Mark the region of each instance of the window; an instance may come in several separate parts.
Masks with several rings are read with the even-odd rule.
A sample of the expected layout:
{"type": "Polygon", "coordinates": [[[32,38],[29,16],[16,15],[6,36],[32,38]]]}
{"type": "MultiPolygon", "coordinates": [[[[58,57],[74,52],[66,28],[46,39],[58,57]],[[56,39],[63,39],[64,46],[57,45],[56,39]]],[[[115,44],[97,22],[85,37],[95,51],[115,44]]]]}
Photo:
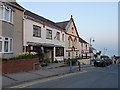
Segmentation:
{"type": "Polygon", "coordinates": [[[33,36],[36,37],[41,37],[41,27],[34,25],[33,26],[33,36]]]}
{"type": "Polygon", "coordinates": [[[77,48],[77,38],[75,38],[74,41],[74,47],[77,48]]]}
{"type": "Polygon", "coordinates": [[[71,47],[72,47],[72,43],[73,44],[71,36],[69,36],[68,39],[68,46],[71,47]]]}
{"type": "Polygon", "coordinates": [[[3,17],[3,8],[4,7],[0,6],[0,19],[4,18],[3,17]]]}
{"type": "Polygon", "coordinates": [[[78,56],[78,52],[76,52],[76,56],[78,56]]]}
{"type": "Polygon", "coordinates": [[[87,43],[86,45],[86,51],[87,49],[87,43]]]}
{"type": "Polygon", "coordinates": [[[10,10],[10,22],[13,22],[13,12],[14,11],[10,10]]]}
{"type": "Polygon", "coordinates": [[[70,52],[68,52],[68,57],[70,57],[70,52]]]}
{"type": "Polygon", "coordinates": [[[13,39],[10,38],[0,37],[0,54],[1,52],[4,53],[11,53],[13,49],[13,39]]]}
{"type": "Polygon", "coordinates": [[[64,34],[62,34],[62,39],[64,42],[64,34]]]}
{"type": "Polygon", "coordinates": [[[52,41],[52,30],[47,29],[46,32],[46,39],[51,39],[52,41]]]}
{"type": "Polygon", "coordinates": [[[4,52],[8,52],[8,41],[4,41],[4,52]]]}
{"type": "Polygon", "coordinates": [[[83,43],[81,43],[81,47],[83,47],[83,43]]]}
{"type": "Polygon", "coordinates": [[[64,48],[56,47],[56,56],[64,56],[64,48]]]}
{"type": "Polygon", "coordinates": [[[10,22],[12,23],[13,21],[13,10],[5,6],[0,6],[0,19],[5,21],[10,22]]]}
{"type": "Polygon", "coordinates": [[[0,41],[0,52],[2,52],[2,41],[0,41]]]}
{"type": "Polygon", "coordinates": [[[57,40],[60,40],[60,32],[57,32],[56,35],[57,40]]]}
{"type": "Polygon", "coordinates": [[[5,20],[9,21],[9,12],[10,14],[9,8],[6,7],[5,10],[5,18],[4,16],[5,20]]]}

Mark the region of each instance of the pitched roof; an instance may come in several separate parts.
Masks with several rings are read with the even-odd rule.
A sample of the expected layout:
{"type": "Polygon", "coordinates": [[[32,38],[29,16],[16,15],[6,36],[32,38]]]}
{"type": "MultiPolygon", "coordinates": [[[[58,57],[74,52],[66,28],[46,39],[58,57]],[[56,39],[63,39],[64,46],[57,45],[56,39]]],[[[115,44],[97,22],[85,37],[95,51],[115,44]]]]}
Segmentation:
{"type": "Polygon", "coordinates": [[[65,30],[66,27],[69,22],[72,21],[76,31],[78,38],[79,36],[75,23],[73,18],[72,15],[71,16],[70,20],[61,22],[57,22],[56,24],[65,30]]]}
{"type": "Polygon", "coordinates": [[[23,7],[16,2],[8,2],[7,4],[11,5],[11,6],[23,11],[25,10],[23,7]]]}
{"type": "Polygon", "coordinates": [[[34,13],[28,10],[27,11],[26,9],[24,14],[27,16],[28,16],[32,17],[35,21],[35,19],[40,22],[46,25],[51,26],[58,29],[62,29],[60,26],[56,25],[56,23],[45,18],[34,13]]]}
{"type": "Polygon", "coordinates": [[[70,21],[69,19],[68,21],[58,22],[55,24],[57,25],[64,29],[65,29],[67,25],[70,21]]]}
{"type": "Polygon", "coordinates": [[[79,38],[79,42],[88,44],[88,42],[87,42],[80,37],[79,38]]]}

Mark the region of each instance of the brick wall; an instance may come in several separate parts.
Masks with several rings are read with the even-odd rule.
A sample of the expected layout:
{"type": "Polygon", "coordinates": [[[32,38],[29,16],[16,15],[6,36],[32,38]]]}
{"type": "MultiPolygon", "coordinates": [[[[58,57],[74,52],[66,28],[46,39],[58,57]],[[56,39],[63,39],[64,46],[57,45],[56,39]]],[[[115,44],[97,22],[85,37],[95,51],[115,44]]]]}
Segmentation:
{"type": "Polygon", "coordinates": [[[15,60],[2,61],[2,73],[16,73],[20,72],[29,71],[33,70],[34,66],[34,64],[38,62],[38,58],[34,58],[32,59],[28,60],[30,59],[15,60]]]}

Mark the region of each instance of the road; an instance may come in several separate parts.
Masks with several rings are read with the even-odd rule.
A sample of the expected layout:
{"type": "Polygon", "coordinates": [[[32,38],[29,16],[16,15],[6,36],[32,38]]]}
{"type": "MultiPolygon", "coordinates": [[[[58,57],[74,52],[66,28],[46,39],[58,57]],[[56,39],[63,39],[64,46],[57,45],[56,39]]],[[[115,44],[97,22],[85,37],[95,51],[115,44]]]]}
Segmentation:
{"type": "Polygon", "coordinates": [[[54,79],[52,80],[48,80],[44,82],[41,82],[30,85],[27,85],[27,88],[118,88],[118,65],[112,64],[114,65],[112,65],[105,67],[97,67],[93,69],[87,71],[83,73],[77,73],[72,75],[66,76],[59,78],[54,79]]]}

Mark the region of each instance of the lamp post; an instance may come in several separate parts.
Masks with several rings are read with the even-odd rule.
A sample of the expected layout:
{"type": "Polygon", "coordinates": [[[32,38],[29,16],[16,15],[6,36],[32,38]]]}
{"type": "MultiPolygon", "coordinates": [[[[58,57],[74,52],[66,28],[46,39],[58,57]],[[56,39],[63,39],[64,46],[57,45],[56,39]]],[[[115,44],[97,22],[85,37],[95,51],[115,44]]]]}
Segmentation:
{"type": "Polygon", "coordinates": [[[105,51],[107,51],[107,47],[106,49],[105,47],[103,53],[104,51],[104,55],[105,55],[105,51]]]}
{"type": "Polygon", "coordinates": [[[90,65],[92,64],[91,58],[92,48],[92,44],[91,43],[96,41],[93,39],[95,38],[90,38],[90,65]]]}

